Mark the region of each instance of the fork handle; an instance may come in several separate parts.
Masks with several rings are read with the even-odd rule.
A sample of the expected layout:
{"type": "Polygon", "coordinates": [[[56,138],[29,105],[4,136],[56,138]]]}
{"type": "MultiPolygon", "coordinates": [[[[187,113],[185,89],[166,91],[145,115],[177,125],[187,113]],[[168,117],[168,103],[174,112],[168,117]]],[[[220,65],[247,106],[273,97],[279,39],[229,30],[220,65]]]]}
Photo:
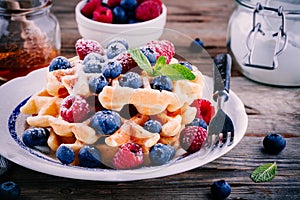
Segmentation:
{"type": "MultiPolygon", "coordinates": [[[[228,54],[219,54],[214,58],[213,63],[214,61],[213,67],[213,71],[214,89],[213,93],[214,95],[214,99],[218,98],[218,96],[223,95],[228,95],[230,88],[231,65],[232,61],[231,56],[228,54]]],[[[229,97],[226,97],[226,101],[228,98],[229,97]]]]}

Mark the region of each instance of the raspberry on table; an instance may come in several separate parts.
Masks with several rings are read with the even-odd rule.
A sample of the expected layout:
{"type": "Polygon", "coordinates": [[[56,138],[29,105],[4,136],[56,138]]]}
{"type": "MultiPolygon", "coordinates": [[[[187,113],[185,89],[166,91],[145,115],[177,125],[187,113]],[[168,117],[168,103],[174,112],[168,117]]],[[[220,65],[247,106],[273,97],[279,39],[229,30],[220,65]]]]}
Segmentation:
{"type": "Polygon", "coordinates": [[[66,121],[71,123],[76,122],[82,122],[87,119],[90,113],[90,110],[89,105],[86,100],[82,97],[78,95],[70,95],[64,99],[60,107],[60,114],[62,118],[66,121]]]}
{"type": "Polygon", "coordinates": [[[119,62],[122,66],[122,74],[124,74],[129,71],[129,70],[134,68],[138,66],[137,64],[127,51],[125,52],[124,52],[117,56],[115,60],[119,62]]]}
{"type": "Polygon", "coordinates": [[[180,136],[180,143],[181,147],[189,153],[193,153],[198,151],[200,150],[203,143],[207,137],[207,130],[201,127],[197,126],[187,126],[181,131],[180,136]]]}
{"type": "Polygon", "coordinates": [[[93,52],[98,53],[102,55],[104,55],[104,50],[100,44],[100,43],[94,40],[91,40],[82,38],[78,40],[77,41],[75,45],[76,52],[79,57],[80,60],[84,60],[85,56],[93,52]]]}
{"type": "Polygon", "coordinates": [[[135,168],[143,164],[144,160],[144,155],[142,151],[142,149],[138,144],[132,143],[131,142],[129,143],[123,144],[115,155],[113,159],[113,166],[117,169],[130,169],[135,168]]]}
{"type": "Polygon", "coordinates": [[[70,61],[65,57],[63,56],[59,56],[55,58],[50,62],[49,67],[49,72],[61,69],[65,69],[72,68],[70,61]]]}
{"type": "Polygon", "coordinates": [[[147,21],[155,18],[159,16],[162,12],[162,5],[155,1],[145,1],[138,5],[136,9],[135,10],[136,18],[141,21],[147,21]]]}
{"type": "Polygon", "coordinates": [[[155,40],[147,43],[146,46],[147,47],[151,48],[155,53],[156,51],[156,58],[159,58],[161,56],[165,56],[167,64],[169,63],[175,54],[175,48],[172,42],[171,42],[167,40],[155,40]]]}

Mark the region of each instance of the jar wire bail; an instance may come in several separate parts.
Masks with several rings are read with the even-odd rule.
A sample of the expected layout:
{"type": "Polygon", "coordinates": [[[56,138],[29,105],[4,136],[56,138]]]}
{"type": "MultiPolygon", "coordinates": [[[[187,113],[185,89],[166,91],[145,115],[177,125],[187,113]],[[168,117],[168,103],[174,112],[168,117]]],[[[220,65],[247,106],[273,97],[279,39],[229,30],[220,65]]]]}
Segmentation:
{"type": "Polygon", "coordinates": [[[276,69],[278,66],[278,56],[286,49],[288,42],[288,36],[285,31],[285,15],[283,11],[283,7],[281,6],[277,9],[270,7],[263,6],[259,3],[257,3],[254,11],[253,12],[253,21],[252,26],[253,26],[248,35],[246,39],[246,44],[247,52],[243,60],[243,65],[248,66],[246,67],[251,67],[263,69],[272,70],[276,69]],[[262,24],[259,22],[257,22],[257,14],[264,10],[274,12],[276,12],[281,19],[281,24],[278,31],[273,34],[272,33],[272,37],[276,38],[275,42],[275,46],[273,55],[273,59],[272,66],[263,65],[259,64],[254,64],[253,61],[253,54],[255,45],[257,40],[258,34],[265,36],[265,33],[262,28],[262,24]]]}

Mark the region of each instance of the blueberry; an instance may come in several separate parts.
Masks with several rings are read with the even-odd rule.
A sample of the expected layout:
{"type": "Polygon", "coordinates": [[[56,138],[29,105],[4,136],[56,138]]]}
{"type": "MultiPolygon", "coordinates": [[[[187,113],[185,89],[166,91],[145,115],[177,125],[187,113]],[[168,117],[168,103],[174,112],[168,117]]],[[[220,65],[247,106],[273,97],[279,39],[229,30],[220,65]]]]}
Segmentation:
{"type": "Polygon", "coordinates": [[[98,94],[102,91],[104,87],[108,85],[108,81],[107,80],[102,73],[99,77],[95,78],[91,78],[88,83],[89,84],[89,88],[92,93],[94,93],[98,94]]]}
{"type": "Polygon", "coordinates": [[[79,165],[83,167],[94,168],[99,167],[101,164],[101,158],[100,153],[98,149],[92,146],[88,145],[86,145],[81,148],[78,154],[79,164],[79,165]]]}
{"type": "Polygon", "coordinates": [[[144,127],[144,129],[150,132],[155,133],[160,133],[162,129],[162,126],[160,122],[156,120],[150,120],[146,121],[143,127],[144,127]]]}
{"type": "Polygon", "coordinates": [[[107,50],[112,44],[119,43],[125,46],[126,50],[128,50],[129,46],[128,41],[127,43],[126,39],[122,38],[115,38],[107,42],[106,46],[107,50]]]}
{"type": "Polygon", "coordinates": [[[156,144],[150,148],[149,157],[153,165],[161,165],[165,164],[171,160],[174,156],[175,154],[175,150],[172,146],[164,144],[158,143],[156,144]]]}
{"type": "Polygon", "coordinates": [[[12,181],[8,181],[3,183],[0,185],[0,199],[7,200],[13,200],[18,199],[19,195],[20,197],[21,190],[19,186],[19,185],[12,181]]]}
{"type": "Polygon", "coordinates": [[[108,59],[112,59],[117,56],[123,52],[127,50],[125,46],[121,43],[117,42],[110,44],[107,49],[107,55],[108,59]]]}
{"type": "Polygon", "coordinates": [[[156,61],[156,52],[154,52],[151,48],[147,47],[148,48],[141,48],[142,53],[146,56],[152,66],[155,65],[156,61]]]}
{"type": "Polygon", "coordinates": [[[127,23],[128,19],[126,12],[122,7],[118,6],[114,8],[112,12],[113,12],[113,23],[118,24],[123,24],[127,23]]]}
{"type": "Polygon", "coordinates": [[[224,180],[218,180],[220,181],[215,181],[211,186],[211,193],[213,198],[218,200],[222,200],[227,198],[230,195],[231,191],[231,186],[224,180]]]}
{"type": "Polygon", "coordinates": [[[193,70],[192,66],[189,62],[185,61],[181,61],[178,63],[184,66],[192,71],[193,70]]]}
{"type": "Polygon", "coordinates": [[[273,154],[277,154],[281,152],[285,147],[286,146],[286,142],[285,138],[281,135],[277,133],[269,133],[263,140],[263,145],[265,150],[269,153],[273,154]]]}
{"type": "Polygon", "coordinates": [[[83,71],[86,73],[101,73],[102,71],[102,66],[106,63],[106,59],[104,57],[97,53],[89,53],[84,59],[82,65],[83,63],[83,71]]]}
{"type": "Polygon", "coordinates": [[[71,147],[64,144],[61,144],[56,151],[56,156],[60,162],[64,164],[68,164],[72,163],[75,159],[75,153],[73,149],[71,147]]]}
{"type": "Polygon", "coordinates": [[[50,134],[49,130],[45,128],[30,128],[26,130],[25,130],[22,136],[22,139],[25,145],[29,147],[31,147],[47,145],[47,140],[50,134]]]}
{"type": "Polygon", "coordinates": [[[204,43],[201,39],[197,38],[191,42],[190,46],[190,50],[194,52],[201,52],[204,46],[204,43]]]}
{"type": "Polygon", "coordinates": [[[84,65],[83,63],[83,71],[86,73],[101,73],[102,71],[102,63],[97,60],[89,60],[87,63],[86,61],[84,65]]]}
{"type": "Polygon", "coordinates": [[[105,66],[103,67],[102,71],[103,75],[107,78],[115,78],[119,76],[121,74],[122,70],[122,65],[118,62],[112,61],[114,62],[110,62],[105,66]]]}
{"type": "Polygon", "coordinates": [[[85,57],[83,61],[83,64],[85,64],[92,60],[96,60],[100,62],[101,63],[105,63],[106,61],[105,57],[98,53],[92,52],[87,55],[85,57]]]}
{"type": "Polygon", "coordinates": [[[207,123],[205,122],[206,121],[200,118],[196,118],[189,124],[186,125],[189,126],[198,126],[203,128],[207,130],[207,123]]]}
{"type": "Polygon", "coordinates": [[[135,7],[136,9],[138,2],[137,4],[137,0],[121,0],[120,5],[122,7],[126,10],[129,11],[135,10],[135,7]]]}
{"type": "Polygon", "coordinates": [[[98,111],[92,118],[90,124],[90,125],[97,133],[98,134],[104,134],[108,135],[114,133],[121,125],[121,118],[119,114],[113,111],[109,110],[101,110],[103,111],[98,111]]]}
{"type": "Polygon", "coordinates": [[[61,69],[67,69],[72,67],[70,61],[66,58],[62,56],[59,56],[55,58],[50,62],[49,67],[49,72],[61,69]]]}
{"type": "Polygon", "coordinates": [[[171,79],[167,76],[158,76],[154,78],[151,85],[153,89],[156,89],[161,91],[163,90],[172,91],[173,85],[171,79]]]}
{"type": "Polygon", "coordinates": [[[125,87],[127,87],[134,88],[134,89],[142,87],[143,84],[142,79],[139,74],[138,74],[134,72],[129,72],[125,74],[124,74],[120,80],[119,81],[120,86],[125,87]]]}

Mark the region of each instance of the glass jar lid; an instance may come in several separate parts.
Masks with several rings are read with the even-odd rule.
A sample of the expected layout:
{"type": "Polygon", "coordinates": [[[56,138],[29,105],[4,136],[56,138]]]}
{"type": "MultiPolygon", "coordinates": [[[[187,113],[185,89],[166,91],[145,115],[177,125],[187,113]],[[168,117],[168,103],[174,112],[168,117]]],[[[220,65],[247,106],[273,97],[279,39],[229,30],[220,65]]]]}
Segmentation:
{"type": "Polygon", "coordinates": [[[277,9],[280,7],[284,8],[283,9],[282,11],[286,14],[291,15],[300,15],[300,1],[298,0],[236,0],[237,3],[241,5],[250,9],[256,9],[258,4],[262,6],[264,10],[272,10],[277,9]]]}
{"type": "Polygon", "coordinates": [[[39,11],[52,5],[52,0],[0,0],[0,14],[2,15],[21,14],[25,14],[34,12],[39,11]]]}

